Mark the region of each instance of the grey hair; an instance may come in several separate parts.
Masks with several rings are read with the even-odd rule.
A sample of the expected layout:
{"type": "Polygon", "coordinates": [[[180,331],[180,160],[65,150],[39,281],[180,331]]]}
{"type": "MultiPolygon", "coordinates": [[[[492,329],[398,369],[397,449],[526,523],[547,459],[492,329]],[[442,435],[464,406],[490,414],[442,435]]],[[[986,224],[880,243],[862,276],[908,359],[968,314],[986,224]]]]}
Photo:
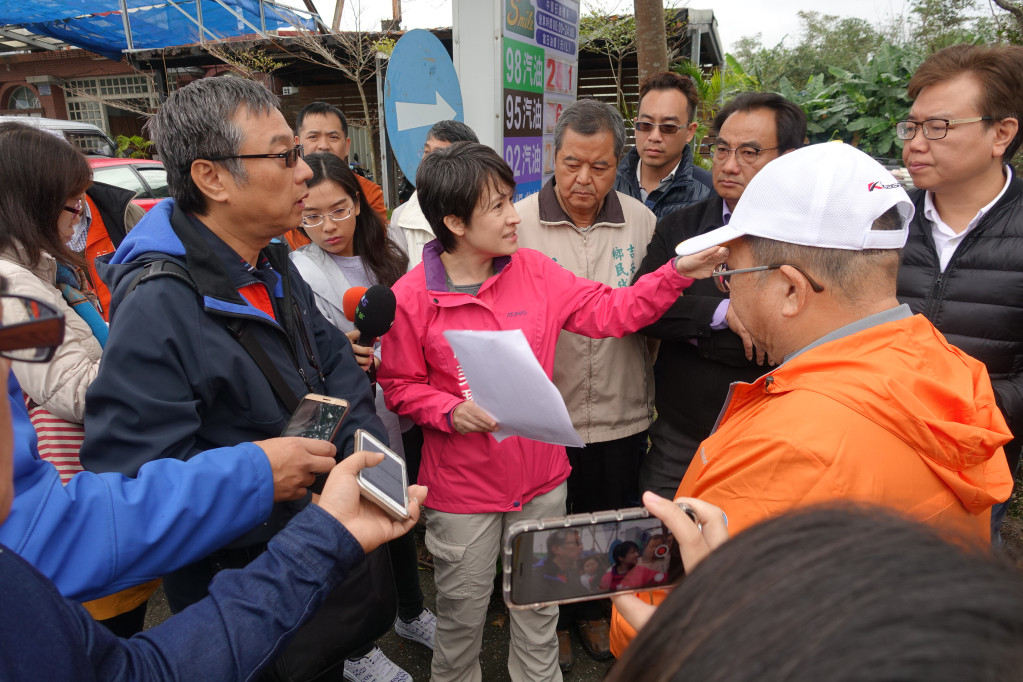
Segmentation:
{"type": "Polygon", "coordinates": [[[434,124],[428,132],[427,139],[432,138],[442,142],[453,143],[463,141],[477,143],[479,142],[477,135],[469,126],[462,122],[453,120],[443,120],[434,124]]]}
{"type": "MultiPolygon", "coordinates": [[[[868,249],[859,251],[805,246],[759,237],[745,236],[745,240],[750,249],[755,265],[792,264],[803,268],[836,297],[854,305],[882,296],[895,295],[901,249],[868,249]]],[[[871,230],[901,230],[904,222],[896,205],[874,220],[871,230]]],[[[760,273],[762,280],[770,273],[760,273]]]]}
{"type": "Polygon", "coordinates": [[[555,125],[554,133],[555,155],[560,151],[566,130],[571,130],[576,133],[585,136],[595,135],[602,132],[609,132],[613,133],[615,158],[620,159],[623,153],[626,140],[626,130],[620,113],[612,105],[593,99],[582,99],[571,104],[564,110],[555,125]]]}
{"type": "MultiPolygon", "coordinates": [[[[188,212],[203,214],[206,208],[206,198],[192,180],[191,167],[194,160],[236,155],[244,139],[242,129],[231,120],[242,105],[251,113],[264,115],[279,108],[279,99],[262,84],[243,78],[221,76],[200,79],[174,92],[148,122],[147,129],[166,167],[170,194],[182,209],[188,212]]],[[[236,182],[242,184],[249,178],[240,159],[229,159],[222,162],[236,182]]]]}

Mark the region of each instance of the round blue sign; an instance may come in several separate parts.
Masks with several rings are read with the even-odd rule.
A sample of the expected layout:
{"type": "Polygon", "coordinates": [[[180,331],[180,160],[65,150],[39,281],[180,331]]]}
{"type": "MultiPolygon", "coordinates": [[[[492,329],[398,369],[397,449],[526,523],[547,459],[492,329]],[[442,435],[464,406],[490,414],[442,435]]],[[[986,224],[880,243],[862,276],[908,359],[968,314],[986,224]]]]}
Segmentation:
{"type": "Polygon", "coordinates": [[[459,82],[449,54],[441,41],[428,31],[416,28],[405,33],[396,44],[388,63],[384,89],[384,99],[386,130],[390,144],[402,172],[413,184],[420,160],[421,151],[429,130],[437,121],[448,120],[463,121],[463,106],[459,82]]]}

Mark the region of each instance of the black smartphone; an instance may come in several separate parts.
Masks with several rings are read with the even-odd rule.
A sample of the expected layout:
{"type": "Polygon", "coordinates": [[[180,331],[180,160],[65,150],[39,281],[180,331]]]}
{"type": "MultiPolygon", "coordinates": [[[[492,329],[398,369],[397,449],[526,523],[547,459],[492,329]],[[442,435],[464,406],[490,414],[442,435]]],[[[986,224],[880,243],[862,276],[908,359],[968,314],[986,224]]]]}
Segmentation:
{"type": "MultiPolygon", "coordinates": [[[[516,522],[509,529],[504,542],[503,581],[504,598],[510,608],[521,609],[602,598],[615,594],[646,591],[665,587],[678,581],[684,573],[678,545],[663,523],[644,508],[635,508],[538,520],[516,522]]],[[[683,504],[680,505],[696,523],[695,511],[683,504]]]]}
{"type": "Polygon", "coordinates": [[[389,448],[365,430],[358,429],[355,434],[355,451],[365,450],[383,453],[384,459],[375,466],[362,469],[356,477],[362,495],[374,502],[393,518],[399,520],[409,519],[408,504],[408,482],[405,462],[389,448]]]}
{"type": "Polygon", "coordinates": [[[348,400],[315,394],[307,394],[303,398],[281,435],[282,437],[295,436],[331,441],[335,438],[342,422],[348,412],[350,406],[348,400]]]}

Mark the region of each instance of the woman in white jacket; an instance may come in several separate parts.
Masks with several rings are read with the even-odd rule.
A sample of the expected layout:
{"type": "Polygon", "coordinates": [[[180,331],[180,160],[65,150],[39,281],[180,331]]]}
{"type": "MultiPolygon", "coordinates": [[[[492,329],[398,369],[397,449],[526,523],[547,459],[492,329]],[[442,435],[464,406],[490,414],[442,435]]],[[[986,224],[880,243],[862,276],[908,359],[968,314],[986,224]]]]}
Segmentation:
{"type": "MultiPolygon", "coordinates": [[[[331,153],[316,153],[303,157],[314,173],[308,184],[311,194],[306,198],[301,229],[313,242],[290,254],[292,261],[315,295],[317,306],[326,318],[348,336],[361,366],[368,370],[371,363],[379,365],[379,351],[358,344],[359,334],[353,322],[344,315],[344,295],[352,287],[391,286],[406,272],[408,256],[388,233],[389,229],[374,211],[369,210],[357,179],[346,163],[331,153]]],[[[395,627],[397,634],[432,648],[436,618],[424,605],[418,581],[418,565],[413,534],[391,541],[389,548],[398,590],[399,612],[395,627]]],[[[345,679],[360,682],[411,682],[411,677],[386,657],[377,646],[352,655],[345,665],[345,679]]],[[[382,390],[376,394],[377,412],[387,430],[391,448],[403,457],[401,433],[397,416],[385,408],[382,390]]]]}

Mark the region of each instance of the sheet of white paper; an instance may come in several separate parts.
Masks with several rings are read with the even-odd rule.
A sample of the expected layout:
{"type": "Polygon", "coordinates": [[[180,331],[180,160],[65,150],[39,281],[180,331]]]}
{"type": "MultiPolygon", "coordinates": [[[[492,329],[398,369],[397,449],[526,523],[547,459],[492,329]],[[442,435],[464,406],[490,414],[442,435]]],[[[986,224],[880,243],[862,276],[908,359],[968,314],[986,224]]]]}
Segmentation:
{"type": "Polygon", "coordinates": [[[574,447],[583,447],[584,443],[573,427],[562,396],[543,370],[521,330],[486,331],[449,330],[443,334],[451,346],[468,382],[475,403],[498,422],[500,428],[492,434],[499,442],[510,436],[519,436],[543,442],[574,447]]]}

